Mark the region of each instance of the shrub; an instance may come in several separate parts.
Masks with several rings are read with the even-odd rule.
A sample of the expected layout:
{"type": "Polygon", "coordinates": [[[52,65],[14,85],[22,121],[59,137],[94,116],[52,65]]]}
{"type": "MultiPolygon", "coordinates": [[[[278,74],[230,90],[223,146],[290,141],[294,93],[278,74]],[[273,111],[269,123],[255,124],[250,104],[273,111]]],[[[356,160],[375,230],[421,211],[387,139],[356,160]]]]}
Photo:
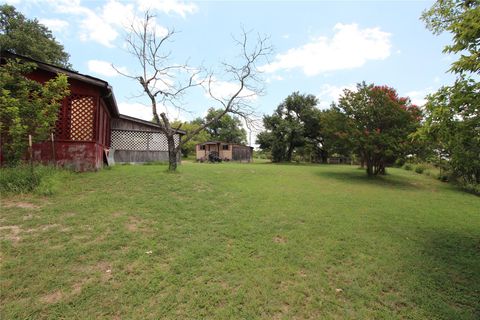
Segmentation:
{"type": "Polygon", "coordinates": [[[462,189],[463,189],[468,192],[473,194],[478,195],[480,196],[480,184],[466,183],[462,184],[461,185],[462,189]]]}
{"type": "Polygon", "coordinates": [[[439,173],[437,177],[440,181],[444,182],[448,182],[449,180],[449,175],[446,173],[439,173]]]}
{"type": "Polygon", "coordinates": [[[401,158],[399,158],[395,160],[394,166],[400,168],[405,164],[405,159],[401,158]]]}
{"type": "Polygon", "coordinates": [[[425,171],[426,167],[425,166],[420,164],[421,165],[417,165],[415,168],[415,172],[421,174],[425,171]]]}
{"type": "Polygon", "coordinates": [[[406,171],[411,171],[413,168],[412,164],[408,163],[406,163],[403,165],[403,169],[408,170],[406,171]]]}

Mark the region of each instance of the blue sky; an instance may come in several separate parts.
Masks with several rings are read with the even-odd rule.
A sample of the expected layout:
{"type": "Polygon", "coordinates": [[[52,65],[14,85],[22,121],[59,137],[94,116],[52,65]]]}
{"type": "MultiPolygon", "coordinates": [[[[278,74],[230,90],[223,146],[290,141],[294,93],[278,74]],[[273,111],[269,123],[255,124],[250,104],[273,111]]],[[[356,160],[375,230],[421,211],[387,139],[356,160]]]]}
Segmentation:
{"type": "MultiPolygon", "coordinates": [[[[156,15],[157,28],[174,28],[179,32],[169,46],[173,64],[188,60],[194,66],[202,63],[205,67],[219,71],[221,61],[235,62],[238,51],[233,45],[232,35],[240,35],[241,27],[270,36],[270,41],[275,50],[268,62],[263,63],[265,87],[265,94],[251,100],[259,115],[270,114],[283,99],[294,91],[316,95],[320,101],[320,107],[325,107],[337,99],[343,88],[353,88],[356,83],[363,81],[395,87],[401,95],[410,97],[414,103],[423,104],[425,95],[453,81],[453,75],[446,73],[453,58],[442,53],[443,47],[451,41],[449,35],[433,36],[419,19],[423,10],[432,6],[432,1],[200,1],[193,2],[168,0],[164,1],[133,0],[129,1],[109,0],[105,1],[53,0],[8,0],[29,18],[36,18],[49,27],[71,56],[71,62],[76,70],[105,80],[112,84],[121,113],[151,120],[151,112],[145,99],[133,97],[141,92],[138,84],[113,72],[110,66],[111,63],[132,75],[139,68],[125,49],[125,27],[148,7],[156,15]]],[[[198,88],[185,95],[184,104],[189,113],[168,109],[170,117],[187,120],[204,115],[208,107],[220,107],[198,88]]],[[[225,80],[219,72],[216,77],[218,94],[226,94],[234,87],[225,80]]]]}

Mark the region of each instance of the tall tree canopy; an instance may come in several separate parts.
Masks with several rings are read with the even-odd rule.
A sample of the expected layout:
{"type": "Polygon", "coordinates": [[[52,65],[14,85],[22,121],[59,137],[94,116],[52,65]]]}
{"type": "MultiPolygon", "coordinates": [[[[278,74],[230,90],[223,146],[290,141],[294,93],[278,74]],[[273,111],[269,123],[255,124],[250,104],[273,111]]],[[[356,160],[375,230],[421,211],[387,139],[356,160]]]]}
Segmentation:
{"type": "Polygon", "coordinates": [[[460,53],[458,60],[453,62],[451,70],[456,73],[460,73],[469,72],[478,73],[480,69],[480,1],[476,0],[439,0],[428,10],[424,11],[421,18],[426,24],[427,28],[437,35],[446,31],[452,34],[453,38],[453,43],[445,46],[444,52],[449,53],[460,53]]]}
{"type": "Polygon", "coordinates": [[[2,152],[5,162],[10,165],[14,165],[18,163],[27,150],[28,144],[28,135],[32,135],[34,142],[46,140],[53,130],[62,99],[69,94],[67,78],[65,75],[58,75],[57,77],[42,84],[27,78],[23,75],[32,71],[36,66],[31,63],[23,64],[18,61],[10,60],[0,67],[0,135],[2,143],[2,152]]]}
{"type": "Polygon", "coordinates": [[[257,142],[262,149],[270,150],[273,162],[287,161],[291,161],[295,148],[309,146],[309,149],[318,149],[321,143],[320,128],[320,112],[316,107],[318,102],[315,96],[311,95],[301,94],[298,92],[294,92],[285,99],[277,108],[272,116],[264,116],[263,123],[266,131],[260,133],[257,137],[257,142]]]}
{"type": "Polygon", "coordinates": [[[384,174],[387,160],[401,156],[406,149],[405,147],[409,142],[408,136],[416,130],[421,120],[421,113],[419,108],[411,103],[408,98],[399,97],[395,89],[385,86],[367,85],[363,83],[357,85],[357,90],[345,90],[339,101],[338,107],[347,116],[347,131],[353,147],[358,156],[366,162],[368,175],[384,174]]]}
{"type": "Polygon", "coordinates": [[[23,14],[19,12],[12,6],[5,4],[0,6],[0,48],[3,50],[8,50],[14,53],[22,55],[44,62],[71,69],[71,65],[69,62],[69,54],[64,51],[63,45],[56,41],[51,31],[36,19],[27,19],[23,14]]]}
{"type": "Polygon", "coordinates": [[[450,70],[459,76],[452,86],[444,86],[435,93],[429,96],[425,107],[426,117],[424,125],[420,128],[415,136],[419,140],[430,144],[436,149],[439,161],[443,159],[452,177],[464,183],[478,186],[480,182],[480,87],[478,80],[480,69],[480,1],[476,0],[463,1],[453,0],[439,0],[428,10],[423,13],[422,18],[425,22],[427,27],[436,35],[446,31],[453,35],[452,43],[443,48],[445,53],[459,53],[458,60],[454,61],[450,70]]]}
{"type": "MultiPolygon", "coordinates": [[[[197,144],[205,142],[212,140],[210,134],[205,130],[201,130],[190,140],[183,144],[181,148],[182,156],[187,157],[190,155],[195,153],[195,148],[197,144]]],[[[183,130],[188,134],[189,134],[201,128],[203,121],[201,118],[189,122],[185,121],[186,122],[176,121],[172,122],[172,127],[179,127],[183,130]]]]}
{"type": "Polygon", "coordinates": [[[241,120],[237,117],[226,114],[224,116],[217,119],[218,115],[222,113],[222,109],[218,109],[210,108],[205,119],[201,122],[205,123],[209,123],[205,128],[212,140],[225,141],[225,142],[241,144],[246,143],[246,130],[243,128],[241,120]]]}

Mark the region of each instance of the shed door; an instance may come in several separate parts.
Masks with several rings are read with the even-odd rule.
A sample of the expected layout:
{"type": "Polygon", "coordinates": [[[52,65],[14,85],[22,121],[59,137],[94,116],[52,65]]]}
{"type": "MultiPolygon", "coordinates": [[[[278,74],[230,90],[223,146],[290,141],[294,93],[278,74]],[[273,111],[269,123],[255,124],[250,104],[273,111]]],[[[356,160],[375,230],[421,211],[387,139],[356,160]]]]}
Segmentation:
{"type": "Polygon", "coordinates": [[[248,148],[237,147],[233,146],[232,151],[232,160],[237,161],[248,160],[246,161],[250,160],[250,149],[248,148]]]}

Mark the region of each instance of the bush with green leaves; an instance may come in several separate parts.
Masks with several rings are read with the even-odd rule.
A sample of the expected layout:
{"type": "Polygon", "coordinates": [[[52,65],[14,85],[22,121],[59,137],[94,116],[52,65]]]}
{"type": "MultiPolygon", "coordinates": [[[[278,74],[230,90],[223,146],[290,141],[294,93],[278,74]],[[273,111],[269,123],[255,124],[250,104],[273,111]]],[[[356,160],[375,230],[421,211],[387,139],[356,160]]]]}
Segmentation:
{"type": "Polygon", "coordinates": [[[17,59],[10,59],[5,64],[0,66],[0,133],[2,144],[2,151],[3,159],[7,165],[12,166],[17,165],[28,149],[28,136],[32,135],[33,142],[39,142],[47,139],[54,128],[61,102],[69,93],[69,86],[66,75],[61,74],[43,84],[27,78],[25,75],[35,70],[35,63],[24,63],[17,59]]]}
{"type": "Polygon", "coordinates": [[[415,172],[421,174],[425,171],[426,167],[424,165],[420,164],[419,163],[416,167],[415,165],[415,172]]]}

